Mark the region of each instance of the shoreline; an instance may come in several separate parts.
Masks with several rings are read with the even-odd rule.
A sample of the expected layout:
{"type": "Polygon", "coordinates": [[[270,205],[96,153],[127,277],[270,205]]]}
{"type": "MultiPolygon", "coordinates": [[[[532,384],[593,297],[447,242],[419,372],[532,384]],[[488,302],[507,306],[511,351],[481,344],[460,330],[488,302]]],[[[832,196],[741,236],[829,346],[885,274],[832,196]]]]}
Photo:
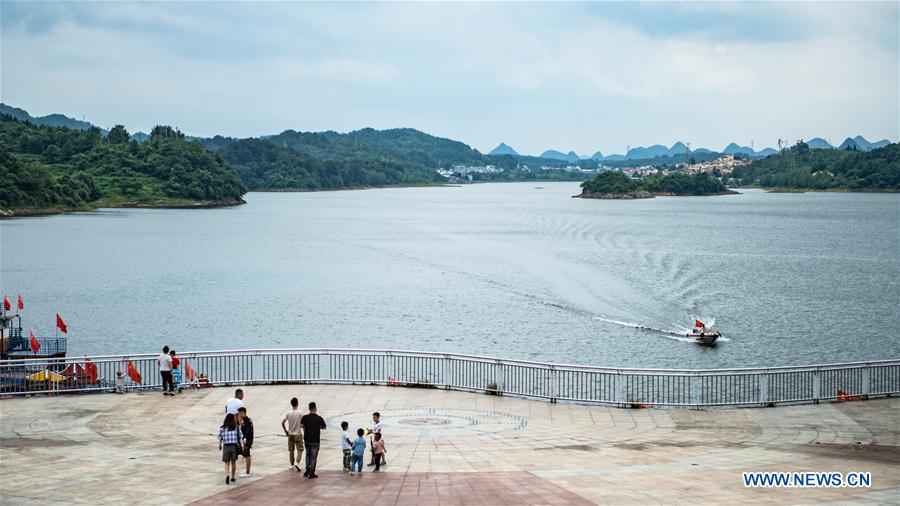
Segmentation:
{"type": "Polygon", "coordinates": [[[142,208],[165,209],[180,209],[229,207],[247,204],[242,197],[236,200],[183,200],[165,199],[131,200],[108,202],[99,201],[94,205],[73,208],[69,207],[31,208],[0,209],[0,219],[10,219],[15,218],[45,216],[78,212],[88,212],[103,208],[142,208]]]}
{"type": "Polygon", "coordinates": [[[249,190],[248,193],[303,193],[326,192],[349,191],[355,191],[381,189],[421,188],[444,187],[458,187],[462,186],[461,184],[443,183],[427,184],[429,183],[412,183],[408,184],[398,184],[366,186],[355,186],[335,188],[303,189],[305,188],[289,189],[270,189],[266,188],[254,189],[249,190]]]}
{"type": "Polygon", "coordinates": [[[605,200],[630,200],[649,199],[659,197],[708,197],[713,196],[736,195],[741,193],[737,191],[729,189],[722,192],[710,193],[696,195],[690,194],[681,195],[670,192],[652,192],[642,191],[624,194],[619,193],[601,194],[588,194],[584,193],[577,195],[573,195],[572,198],[594,199],[605,200]]]}

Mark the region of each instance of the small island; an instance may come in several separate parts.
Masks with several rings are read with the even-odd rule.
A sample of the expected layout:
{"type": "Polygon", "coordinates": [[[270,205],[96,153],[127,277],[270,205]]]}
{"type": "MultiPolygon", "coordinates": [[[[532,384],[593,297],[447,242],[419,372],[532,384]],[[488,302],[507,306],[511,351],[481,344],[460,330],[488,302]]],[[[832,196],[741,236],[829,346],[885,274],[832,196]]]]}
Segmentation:
{"type": "Polygon", "coordinates": [[[652,198],[658,196],[701,196],[734,194],[738,193],[725,187],[722,182],[704,173],[699,173],[692,175],[678,173],[661,176],[654,176],[642,179],[632,179],[619,171],[606,171],[591,180],[582,183],[582,193],[574,197],[583,198],[606,199],[633,199],[652,198]]]}

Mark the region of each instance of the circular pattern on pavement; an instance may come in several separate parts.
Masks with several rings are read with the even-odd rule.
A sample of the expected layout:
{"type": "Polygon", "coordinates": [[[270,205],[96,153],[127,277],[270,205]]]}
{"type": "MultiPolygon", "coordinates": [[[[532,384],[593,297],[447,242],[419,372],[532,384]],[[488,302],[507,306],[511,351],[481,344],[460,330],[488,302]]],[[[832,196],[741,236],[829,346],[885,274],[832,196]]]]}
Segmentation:
{"type": "MultiPolygon", "coordinates": [[[[392,410],[381,410],[382,431],[389,434],[425,433],[432,431],[439,431],[446,436],[455,433],[462,435],[491,434],[506,431],[523,429],[528,423],[524,417],[501,412],[447,408],[423,408],[417,407],[392,410]]],[[[372,424],[371,412],[353,412],[340,414],[328,420],[338,426],[341,421],[348,421],[352,430],[356,427],[369,428],[372,424]]]]}

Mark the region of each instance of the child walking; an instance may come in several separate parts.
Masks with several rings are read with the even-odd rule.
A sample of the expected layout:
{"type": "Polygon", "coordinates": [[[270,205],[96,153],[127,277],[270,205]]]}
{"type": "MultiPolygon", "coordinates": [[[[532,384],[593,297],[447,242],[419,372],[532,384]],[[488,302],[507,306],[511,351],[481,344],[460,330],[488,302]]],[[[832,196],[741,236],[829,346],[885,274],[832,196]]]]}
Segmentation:
{"type": "Polygon", "coordinates": [[[382,464],[382,459],[386,453],[385,445],[380,432],[374,434],[374,440],[372,444],[372,457],[375,464],[375,472],[379,472],[380,468],[382,464]]]}
{"type": "Polygon", "coordinates": [[[343,471],[347,472],[351,470],[351,457],[352,443],[351,436],[348,430],[350,424],[346,421],[341,421],[341,427],[342,431],[341,436],[341,446],[343,457],[343,471]]]}
{"type": "Polygon", "coordinates": [[[239,447],[243,441],[243,437],[235,415],[230,413],[225,416],[223,424],[220,428],[218,439],[219,439],[219,449],[222,450],[222,461],[223,461],[226,475],[225,480],[225,484],[235,481],[236,465],[239,452],[239,447]],[[230,468],[230,477],[229,474],[229,466],[230,468]]]}
{"type": "Polygon", "coordinates": [[[354,475],[354,468],[360,475],[362,474],[364,455],[367,443],[364,437],[365,431],[361,427],[357,431],[357,438],[353,441],[351,450],[350,475],[354,475]]]}

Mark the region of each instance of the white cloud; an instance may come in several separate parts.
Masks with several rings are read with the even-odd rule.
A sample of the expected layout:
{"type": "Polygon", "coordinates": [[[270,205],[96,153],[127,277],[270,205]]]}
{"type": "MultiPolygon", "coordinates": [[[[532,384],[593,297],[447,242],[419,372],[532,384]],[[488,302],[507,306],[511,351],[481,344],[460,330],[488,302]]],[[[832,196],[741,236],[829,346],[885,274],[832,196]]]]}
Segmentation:
{"type": "Polygon", "coordinates": [[[4,13],[0,75],[2,100],[40,114],[59,112],[87,117],[104,126],[123,121],[134,131],[167,121],[195,134],[257,135],[290,128],[307,130],[410,126],[468,142],[485,151],[503,140],[526,153],[554,147],[584,153],[622,151],[625,144],[671,143],[681,139],[718,149],[730,141],[772,145],[778,137],[827,136],[837,140],[859,133],[874,138],[898,138],[897,4],[850,5],[823,3],[644,4],[624,17],[608,11],[618,4],[224,4],[115,4],[42,5],[45,20],[38,24],[29,4],[16,6],[31,16],[29,23],[4,13]],[[703,17],[696,29],[682,29],[667,16],[703,17]]]}

